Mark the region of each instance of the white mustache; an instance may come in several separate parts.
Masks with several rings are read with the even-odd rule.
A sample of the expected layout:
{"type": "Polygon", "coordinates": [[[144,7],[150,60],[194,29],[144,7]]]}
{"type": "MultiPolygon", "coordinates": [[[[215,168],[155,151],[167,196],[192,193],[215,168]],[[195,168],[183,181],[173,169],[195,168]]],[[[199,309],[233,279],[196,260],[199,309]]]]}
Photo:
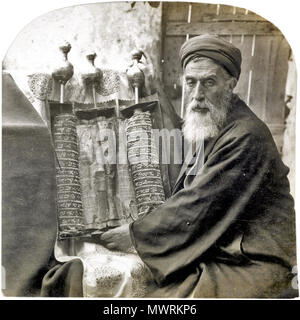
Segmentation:
{"type": "Polygon", "coordinates": [[[203,110],[207,110],[211,111],[212,106],[208,103],[205,101],[202,103],[201,103],[197,101],[192,101],[188,106],[188,111],[195,111],[195,112],[203,110]]]}

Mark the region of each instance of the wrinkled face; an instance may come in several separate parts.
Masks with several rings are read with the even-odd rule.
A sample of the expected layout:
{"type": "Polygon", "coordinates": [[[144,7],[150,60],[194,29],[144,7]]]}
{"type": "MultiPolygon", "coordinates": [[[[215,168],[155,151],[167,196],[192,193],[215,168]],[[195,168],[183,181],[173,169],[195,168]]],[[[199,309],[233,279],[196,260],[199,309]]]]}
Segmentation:
{"type": "Polygon", "coordinates": [[[184,128],[183,128],[185,137],[189,140],[194,142],[200,139],[205,139],[216,136],[224,124],[227,115],[231,105],[230,102],[232,94],[232,91],[236,83],[236,79],[232,77],[219,65],[212,60],[207,58],[197,58],[187,64],[184,73],[185,82],[186,108],[186,112],[184,128]]]}

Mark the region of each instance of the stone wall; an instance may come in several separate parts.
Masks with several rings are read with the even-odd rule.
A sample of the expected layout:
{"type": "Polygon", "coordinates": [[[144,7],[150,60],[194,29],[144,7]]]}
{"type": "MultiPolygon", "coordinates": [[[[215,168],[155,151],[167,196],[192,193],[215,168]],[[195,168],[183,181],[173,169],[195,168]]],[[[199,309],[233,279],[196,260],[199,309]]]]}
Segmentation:
{"type": "Polygon", "coordinates": [[[37,18],[24,27],[10,47],[3,62],[3,68],[7,70],[13,69],[22,70],[30,72],[49,71],[58,54],[57,47],[64,40],[70,41],[72,48],[68,58],[75,68],[79,69],[85,58],[85,53],[89,50],[95,50],[98,56],[95,61],[95,66],[124,70],[130,61],[130,52],[135,46],[141,48],[147,52],[153,61],[154,67],[158,69],[161,50],[161,30],[162,6],[152,7],[146,2],[138,2],[134,4],[127,2],[116,2],[112,3],[99,3],[68,7],[50,12],[37,18]]]}

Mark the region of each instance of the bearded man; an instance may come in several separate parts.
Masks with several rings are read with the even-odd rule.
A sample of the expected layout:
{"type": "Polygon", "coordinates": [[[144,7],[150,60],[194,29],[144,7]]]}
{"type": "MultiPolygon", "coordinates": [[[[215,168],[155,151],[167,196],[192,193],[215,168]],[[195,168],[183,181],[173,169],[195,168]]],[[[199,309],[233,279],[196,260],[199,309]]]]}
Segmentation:
{"type": "Polygon", "coordinates": [[[172,195],[165,203],[142,218],[130,224],[108,231],[101,236],[101,240],[111,249],[125,250],[133,244],[138,254],[151,271],[156,284],[152,292],[152,297],[244,298],[259,298],[282,297],[290,290],[296,296],[296,291],[292,291],[292,268],[296,264],[295,251],[295,225],[294,204],[289,192],[288,169],[282,162],[270,132],[266,126],[233,91],[241,73],[241,52],[231,44],[215,36],[204,35],[192,38],[184,43],[180,51],[180,57],[184,72],[187,106],[183,132],[186,139],[192,143],[204,143],[203,165],[198,166],[196,174],[189,174],[196,163],[192,161],[183,165],[172,195]]]}

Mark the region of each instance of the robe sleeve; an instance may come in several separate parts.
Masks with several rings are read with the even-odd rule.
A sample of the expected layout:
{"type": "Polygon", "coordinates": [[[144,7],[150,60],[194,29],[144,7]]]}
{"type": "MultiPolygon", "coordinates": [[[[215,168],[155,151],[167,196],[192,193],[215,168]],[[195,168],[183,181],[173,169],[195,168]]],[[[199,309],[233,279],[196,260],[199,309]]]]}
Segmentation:
{"type": "Polygon", "coordinates": [[[243,211],[259,188],[268,172],[269,165],[272,160],[269,143],[264,134],[254,128],[250,132],[244,129],[245,124],[235,124],[217,141],[204,164],[189,187],[182,189],[171,197],[162,205],[148,215],[130,224],[130,232],[133,244],[141,258],[150,269],[157,283],[161,284],[170,276],[188,266],[193,262],[201,260],[205,252],[210,248],[226,233],[233,223],[243,218],[243,211]]]}

